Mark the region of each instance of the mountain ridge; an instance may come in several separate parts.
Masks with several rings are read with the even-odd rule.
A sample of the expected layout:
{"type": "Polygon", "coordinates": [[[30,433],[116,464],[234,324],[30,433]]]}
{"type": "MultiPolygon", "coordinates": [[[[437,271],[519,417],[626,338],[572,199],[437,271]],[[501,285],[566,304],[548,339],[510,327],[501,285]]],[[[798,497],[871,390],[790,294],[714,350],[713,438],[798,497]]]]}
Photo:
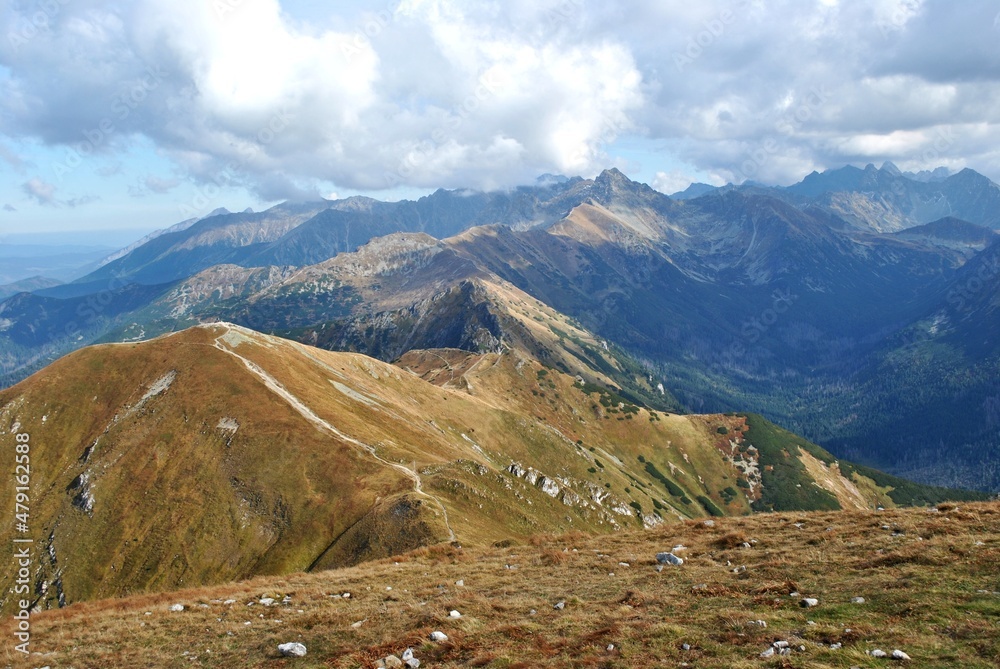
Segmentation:
{"type": "MultiPolygon", "coordinates": [[[[113,344],[83,349],[0,394],[0,439],[29,433],[32,445],[32,525],[44,556],[31,583],[38,608],[46,608],[82,600],[348,565],[452,540],[478,545],[544,531],[615,532],[625,527],[652,527],[686,518],[748,513],[753,509],[872,508],[923,495],[929,500],[963,493],[936,491],[881,475],[858,474],[821,449],[754,416],[683,416],[642,409],[606,388],[560,373],[514,351],[482,354],[463,364],[451,352],[410,351],[397,366],[356,354],[328,352],[227,324],[210,324],[136,344],[113,344]]],[[[0,526],[0,533],[9,541],[15,528],[10,520],[0,526]]],[[[13,601],[6,595],[0,605],[9,611],[13,601]]]]}

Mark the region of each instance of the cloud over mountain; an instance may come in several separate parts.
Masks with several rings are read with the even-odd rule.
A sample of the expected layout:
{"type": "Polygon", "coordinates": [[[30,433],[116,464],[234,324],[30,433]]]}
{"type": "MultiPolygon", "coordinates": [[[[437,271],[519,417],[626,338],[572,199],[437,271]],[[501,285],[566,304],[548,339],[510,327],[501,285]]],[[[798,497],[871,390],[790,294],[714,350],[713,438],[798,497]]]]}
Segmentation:
{"type": "Polygon", "coordinates": [[[748,179],[784,183],[808,170],[851,162],[893,160],[904,169],[971,165],[995,179],[1000,173],[999,131],[992,118],[1000,101],[997,6],[974,0],[955,7],[940,0],[814,1],[611,4],[582,0],[501,3],[416,0],[369,5],[346,3],[328,20],[303,22],[294,0],[138,0],[124,5],[103,0],[10,3],[0,10],[0,134],[67,147],[67,164],[91,154],[115,154],[145,138],[195,180],[247,186],[266,198],[309,195],[327,181],[348,189],[376,190],[397,185],[497,187],[526,181],[543,172],[592,174],[612,162],[629,161],[614,141],[626,135],[644,138],[644,156],[682,163],[722,181],[748,179]]]}

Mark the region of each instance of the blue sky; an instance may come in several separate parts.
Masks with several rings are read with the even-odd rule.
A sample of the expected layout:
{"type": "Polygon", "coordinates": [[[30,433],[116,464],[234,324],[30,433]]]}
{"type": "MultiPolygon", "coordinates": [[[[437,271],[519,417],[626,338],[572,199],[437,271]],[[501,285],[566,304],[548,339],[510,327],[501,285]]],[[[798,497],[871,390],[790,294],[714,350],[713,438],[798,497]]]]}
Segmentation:
{"type": "Polygon", "coordinates": [[[385,199],[418,196],[437,187],[501,188],[527,182],[545,172],[590,176],[611,165],[669,194],[696,180],[719,184],[748,178],[785,185],[814,170],[892,160],[904,169],[972,168],[1000,180],[1000,5],[980,0],[807,0],[607,3],[588,0],[402,0],[328,3],[293,0],[18,0],[0,8],[0,243],[47,231],[65,239],[96,230],[117,231],[106,239],[128,239],[219,207],[260,209],[281,200],[365,194],[385,199]]]}

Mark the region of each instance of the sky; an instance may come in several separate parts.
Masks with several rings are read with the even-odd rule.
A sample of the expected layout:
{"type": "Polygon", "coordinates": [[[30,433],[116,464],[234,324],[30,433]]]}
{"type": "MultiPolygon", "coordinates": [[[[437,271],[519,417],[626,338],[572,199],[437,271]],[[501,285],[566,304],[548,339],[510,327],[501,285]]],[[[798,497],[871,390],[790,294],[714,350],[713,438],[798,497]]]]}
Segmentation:
{"type": "Polygon", "coordinates": [[[668,194],[693,182],[793,184],[811,171],[892,160],[904,170],[970,167],[1000,182],[1000,4],[995,0],[677,0],[611,2],[591,0],[348,0],[335,3],[304,0],[5,0],[0,9],[0,243],[43,233],[74,240],[96,230],[128,239],[222,207],[260,209],[285,199],[335,198],[358,194],[391,200],[416,197],[440,187],[495,189],[530,183],[545,172],[590,177],[611,166],[668,194]]]}

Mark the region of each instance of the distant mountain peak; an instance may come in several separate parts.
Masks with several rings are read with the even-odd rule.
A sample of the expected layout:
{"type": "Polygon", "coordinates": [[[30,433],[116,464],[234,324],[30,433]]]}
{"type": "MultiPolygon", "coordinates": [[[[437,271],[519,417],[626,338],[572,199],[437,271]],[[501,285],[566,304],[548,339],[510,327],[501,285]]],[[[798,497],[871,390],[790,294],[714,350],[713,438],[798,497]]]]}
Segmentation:
{"type": "Polygon", "coordinates": [[[880,171],[886,172],[894,176],[902,176],[902,172],[893,162],[889,161],[885,161],[880,169],[880,171]]]}
{"type": "Polygon", "coordinates": [[[607,184],[632,184],[633,182],[622,172],[617,168],[613,167],[604,170],[595,180],[596,183],[607,184]]]}
{"type": "Polygon", "coordinates": [[[669,195],[671,199],[679,200],[694,199],[708,194],[725,187],[720,187],[700,182],[696,182],[689,185],[685,190],[676,192],[669,195]]]}
{"type": "Polygon", "coordinates": [[[220,207],[215,209],[200,219],[198,220],[203,220],[214,217],[218,216],[227,215],[233,213],[224,207],[220,207]]]}
{"type": "Polygon", "coordinates": [[[570,178],[564,175],[558,174],[545,173],[537,177],[535,181],[536,186],[544,187],[559,184],[563,184],[569,182],[570,178]]]}
{"type": "Polygon", "coordinates": [[[610,168],[603,171],[594,181],[594,196],[605,202],[616,194],[645,192],[652,193],[657,193],[646,184],[633,181],[617,168],[610,168]]]}

